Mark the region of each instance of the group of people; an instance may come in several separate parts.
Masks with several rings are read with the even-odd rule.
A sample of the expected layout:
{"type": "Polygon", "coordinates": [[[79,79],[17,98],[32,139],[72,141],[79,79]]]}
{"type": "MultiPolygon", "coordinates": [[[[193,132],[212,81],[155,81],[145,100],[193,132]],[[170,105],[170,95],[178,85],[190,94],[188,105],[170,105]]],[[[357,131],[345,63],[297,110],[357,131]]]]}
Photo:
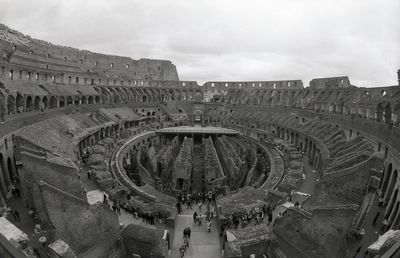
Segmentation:
{"type": "Polygon", "coordinates": [[[176,207],[179,215],[182,211],[182,205],[186,204],[187,205],[187,209],[189,209],[193,210],[192,203],[198,204],[197,205],[200,212],[201,212],[203,204],[207,201],[208,205],[214,201],[215,201],[215,194],[211,191],[210,190],[207,194],[199,193],[194,193],[193,195],[189,193],[178,194],[176,197],[177,199],[176,207]]]}
{"type": "Polygon", "coordinates": [[[268,221],[267,226],[271,223],[273,218],[272,214],[273,208],[268,205],[269,206],[265,205],[262,208],[258,208],[254,207],[249,211],[243,214],[234,214],[226,215],[226,222],[224,226],[223,224],[223,228],[229,228],[238,229],[240,224],[241,229],[247,227],[245,226],[251,225],[254,221],[254,225],[258,225],[264,222],[264,218],[267,217],[268,221]]]}
{"type": "Polygon", "coordinates": [[[186,227],[183,231],[183,243],[179,250],[180,252],[181,258],[184,257],[185,253],[187,248],[189,248],[189,242],[191,234],[191,229],[190,227],[186,227]]]}

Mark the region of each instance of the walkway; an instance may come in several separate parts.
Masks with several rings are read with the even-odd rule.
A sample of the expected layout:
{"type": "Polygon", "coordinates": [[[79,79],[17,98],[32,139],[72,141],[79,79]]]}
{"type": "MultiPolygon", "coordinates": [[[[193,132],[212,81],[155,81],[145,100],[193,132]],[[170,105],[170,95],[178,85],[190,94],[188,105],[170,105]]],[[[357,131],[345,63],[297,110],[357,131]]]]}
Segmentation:
{"type": "Polygon", "coordinates": [[[309,161],[307,156],[304,156],[302,162],[303,160],[305,178],[302,182],[298,190],[296,191],[312,195],[315,189],[315,187],[317,183],[318,176],[318,172],[312,168],[309,164],[309,161]]]}
{"type": "MultiPolygon", "coordinates": [[[[212,226],[211,233],[207,232],[205,217],[202,212],[203,217],[201,226],[195,225],[193,222],[193,214],[198,208],[193,205],[194,210],[186,210],[186,205],[184,205],[184,210],[181,214],[177,215],[175,223],[175,229],[173,241],[172,248],[169,258],[180,258],[179,248],[183,245],[183,231],[185,227],[191,227],[191,235],[189,247],[190,248],[186,249],[185,258],[222,258],[221,251],[221,247],[219,233],[216,218],[212,219],[212,226]]],[[[205,210],[207,205],[203,205],[203,213],[205,210]]]]}

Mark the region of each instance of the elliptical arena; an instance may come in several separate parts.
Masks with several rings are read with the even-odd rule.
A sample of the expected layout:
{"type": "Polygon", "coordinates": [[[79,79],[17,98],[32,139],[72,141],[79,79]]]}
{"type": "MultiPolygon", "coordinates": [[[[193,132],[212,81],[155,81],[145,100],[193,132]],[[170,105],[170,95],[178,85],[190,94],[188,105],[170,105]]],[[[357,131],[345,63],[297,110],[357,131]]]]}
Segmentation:
{"type": "MultiPolygon", "coordinates": [[[[353,86],[347,76],[312,79],[306,88],[301,80],[263,81],[212,81],[199,85],[194,81],[180,81],[174,63],[166,60],[138,59],[108,55],[56,45],[24,35],[0,24],[0,257],[107,257],[178,258],[184,248],[184,257],[202,258],[295,257],[400,257],[400,180],[398,176],[400,165],[400,84],[367,88],[353,86]],[[183,230],[191,227],[190,237],[183,237],[183,230]]],[[[396,75],[400,83],[400,69],[396,75]]]]}

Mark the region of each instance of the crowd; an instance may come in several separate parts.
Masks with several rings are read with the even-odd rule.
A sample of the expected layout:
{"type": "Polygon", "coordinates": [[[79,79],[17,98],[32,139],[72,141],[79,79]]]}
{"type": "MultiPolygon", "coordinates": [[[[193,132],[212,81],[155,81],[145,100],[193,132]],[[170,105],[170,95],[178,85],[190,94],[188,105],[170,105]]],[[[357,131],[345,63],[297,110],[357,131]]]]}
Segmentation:
{"type": "Polygon", "coordinates": [[[189,246],[189,242],[191,234],[191,229],[190,227],[186,227],[183,231],[183,243],[179,250],[181,257],[181,258],[184,257],[186,251],[189,246]]]}
{"type": "Polygon", "coordinates": [[[254,207],[249,211],[244,213],[236,214],[232,213],[229,215],[225,215],[226,222],[223,226],[222,224],[222,229],[229,228],[238,229],[239,227],[241,228],[245,228],[245,227],[254,223],[254,225],[258,225],[264,222],[265,217],[267,217],[267,226],[271,223],[273,218],[272,213],[273,209],[274,208],[269,205],[264,205],[262,208],[254,207]]]}

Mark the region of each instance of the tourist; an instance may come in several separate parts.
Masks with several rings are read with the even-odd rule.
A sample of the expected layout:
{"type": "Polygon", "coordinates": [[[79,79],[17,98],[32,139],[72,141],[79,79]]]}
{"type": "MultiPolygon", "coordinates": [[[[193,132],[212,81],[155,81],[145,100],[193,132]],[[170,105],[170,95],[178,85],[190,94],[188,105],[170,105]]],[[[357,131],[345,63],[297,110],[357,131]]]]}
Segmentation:
{"type": "Polygon", "coordinates": [[[185,253],[185,247],[186,246],[182,245],[179,250],[181,255],[181,258],[183,258],[185,253]]]}
{"type": "Polygon", "coordinates": [[[208,232],[211,232],[212,223],[210,220],[207,224],[207,228],[208,232]]]}
{"type": "Polygon", "coordinates": [[[90,169],[87,171],[87,176],[90,181],[91,179],[91,173],[92,173],[90,169]]]}
{"type": "Polygon", "coordinates": [[[212,220],[215,212],[215,207],[213,206],[211,206],[210,211],[210,216],[212,220]]]}
{"type": "Polygon", "coordinates": [[[191,201],[189,197],[187,200],[187,209],[191,208],[189,209],[193,210],[191,205],[191,201]]]}
{"type": "Polygon", "coordinates": [[[189,227],[187,227],[187,235],[190,240],[191,232],[191,228],[189,227]]]}
{"type": "Polygon", "coordinates": [[[184,243],[185,249],[188,248],[189,248],[189,243],[188,238],[184,238],[184,243]]]}
{"type": "Polygon", "coordinates": [[[197,216],[197,220],[200,227],[202,223],[202,216],[199,212],[198,218],[197,216]]]}
{"type": "Polygon", "coordinates": [[[203,205],[201,200],[199,200],[198,204],[198,208],[201,213],[202,208],[202,204],[203,205]]]}
{"type": "Polygon", "coordinates": [[[181,204],[179,201],[176,203],[176,207],[179,215],[182,211],[181,204]]]}
{"type": "Polygon", "coordinates": [[[194,223],[198,222],[197,221],[198,213],[196,212],[194,212],[193,217],[194,223]]]}

